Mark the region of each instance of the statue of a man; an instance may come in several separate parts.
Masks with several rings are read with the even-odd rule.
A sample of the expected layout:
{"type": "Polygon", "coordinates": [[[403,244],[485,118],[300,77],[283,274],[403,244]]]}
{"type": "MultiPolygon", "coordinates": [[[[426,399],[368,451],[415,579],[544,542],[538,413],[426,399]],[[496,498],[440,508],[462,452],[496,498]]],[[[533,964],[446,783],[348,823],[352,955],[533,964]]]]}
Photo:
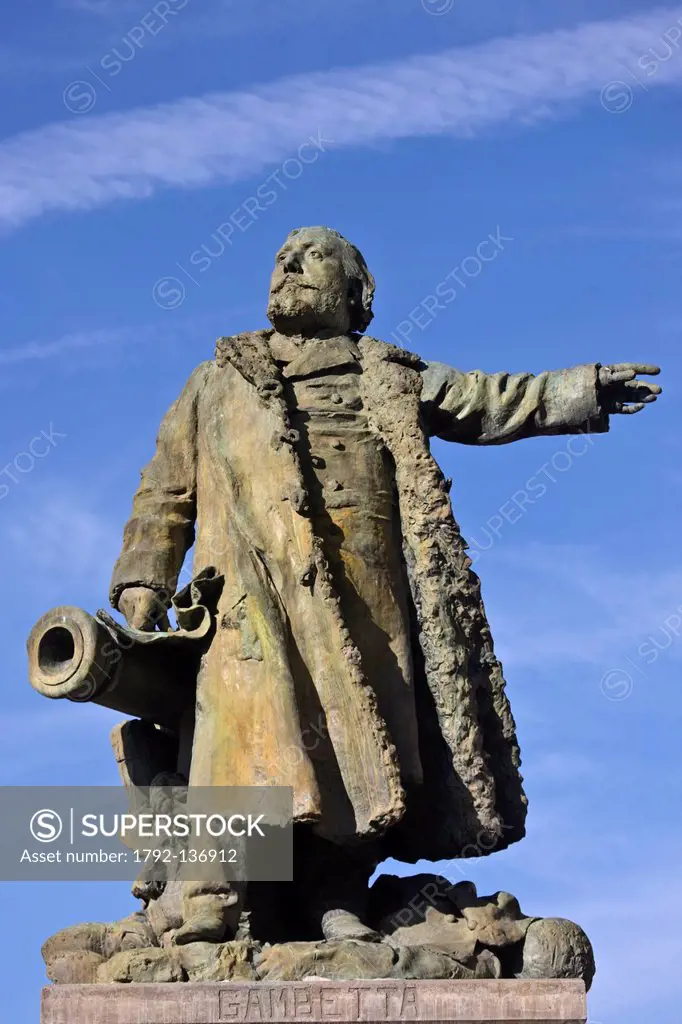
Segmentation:
{"type": "MultiPolygon", "coordinates": [[[[457,371],[364,335],[371,320],[374,282],[359,251],[335,231],[317,226],[293,231],[277,254],[267,313],[273,329],[219,339],[215,359],[200,364],[162,423],[155,456],[144,470],[113,577],[111,599],[133,628],[153,629],[159,594],[173,594],[185,555],[194,542],[194,571],[213,566],[225,577],[213,638],[199,670],[193,739],[184,769],[191,785],[278,785],[294,787],[296,874],[311,927],[328,937],[371,938],[362,920],[367,882],[378,861],[389,855],[412,862],[492,853],[523,837],[526,808],[515,728],[480,594],[448,497],[448,486],[428,447],[431,436],[467,444],[499,444],[533,436],[607,431],[609,414],[637,412],[661,391],[636,375],[659,373],[652,366],[592,364],[536,375],[457,371]]],[[[219,897],[189,925],[177,941],[217,937],[225,926],[219,897]]]]}

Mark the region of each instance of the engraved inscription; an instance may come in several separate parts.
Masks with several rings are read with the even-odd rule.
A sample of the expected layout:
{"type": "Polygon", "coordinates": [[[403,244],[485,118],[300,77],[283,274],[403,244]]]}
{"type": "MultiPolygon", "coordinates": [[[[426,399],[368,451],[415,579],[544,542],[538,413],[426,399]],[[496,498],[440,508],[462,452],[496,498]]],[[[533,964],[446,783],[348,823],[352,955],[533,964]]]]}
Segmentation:
{"type": "Polygon", "coordinates": [[[321,984],[289,984],[285,986],[267,985],[221,988],[219,996],[219,1017],[221,1021],[256,1022],[312,1020],[317,1021],[410,1021],[419,1018],[418,987],[412,984],[386,986],[378,983],[369,988],[350,985],[344,988],[321,984]]]}

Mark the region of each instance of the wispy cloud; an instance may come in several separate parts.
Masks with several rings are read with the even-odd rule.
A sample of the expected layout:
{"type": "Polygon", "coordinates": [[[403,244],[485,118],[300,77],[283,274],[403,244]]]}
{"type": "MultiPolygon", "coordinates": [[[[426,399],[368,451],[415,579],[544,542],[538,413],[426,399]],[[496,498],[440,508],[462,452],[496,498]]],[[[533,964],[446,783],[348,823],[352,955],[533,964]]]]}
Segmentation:
{"type": "Polygon", "coordinates": [[[61,55],[52,50],[48,52],[27,52],[0,43],[0,78],[26,77],[30,76],[32,80],[36,78],[51,74],[65,75],[76,67],[82,67],[85,61],[65,54],[61,55]]]}
{"type": "Polygon", "coordinates": [[[616,564],[596,546],[533,544],[498,552],[497,557],[503,567],[501,608],[494,615],[495,632],[504,661],[510,665],[580,664],[604,668],[628,655],[636,656],[638,645],[648,639],[670,648],[666,656],[676,660],[682,657],[682,642],[676,642],[680,633],[677,621],[682,600],[682,566],[674,561],[659,567],[623,568],[616,564]],[[558,601],[548,603],[545,596],[549,588],[558,601]],[[508,608],[514,608],[513,617],[508,614],[508,608]]]}
{"type": "Polygon", "coordinates": [[[153,328],[142,328],[139,333],[131,329],[109,330],[100,330],[67,334],[55,340],[44,342],[31,342],[6,349],[0,353],[0,366],[9,366],[29,362],[45,360],[85,349],[102,348],[146,340],[145,335],[153,336],[153,328]]]}
{"type": "Polygon", "coordinates": [[[179,319],[171,322],[139,324],[133,326],[68,333],[51,340],[32,341],[6,348],[0,352],[0,366],[10,367],[25,364],[38,363],[79,352],[106,352],[134,346],[137,350],[143,345],[163,342],[164,346],[180,341],[194,340],[198,332],[214,330],[217,334],[224,324],[229,324],[232,319],[242,313],[246,307],[232,307],[227,309],[179,319]]]}
{"type": "MultiPolygon", "coordinates": [[[[577,29],[503,39],[468,48],[353,69],[300,75],[241,92],[212,94],[123,113],[55,124],[10,138],[0,145],[0,222],[12,227],[49,210],[88,209],[117,199],[150,197],[157,189],[171,187],[193,188],[251,177],[284,158],[311,133],[321,130],[339,146],[371,145],[380,141],[448,134],[465,139],[502,123],[527,124],[563,115],[577,104],[591,98],[597,107],[603,85],[626,76],[640,58],[682,14],[682,6],[615,21],[589,23],[577,29]]],[[[682,52],[660,66],[649,88],[682,80],[682,52]]]]}
{"type": "Polygon", "coordinates": [[[95,501],[87,486],[71,486],[52,482],[37,493],[29,509],[21,517],[7,522],[4,527],[13,572],[27,582],[24,587],[40,594],[44,603],[62,598],[69,589],[75,593],[90,590],[102,594],[107,594],[110,571],[120,547],[120,526],[97,510],[95,501]]]}
{"type": "Polygon", "coordinates": [[[60,0],[59,6],[67,9],[102,16],[109,16],[122,9],[127,10],[133,9],[140,6],[139,0],[60,0]]]}

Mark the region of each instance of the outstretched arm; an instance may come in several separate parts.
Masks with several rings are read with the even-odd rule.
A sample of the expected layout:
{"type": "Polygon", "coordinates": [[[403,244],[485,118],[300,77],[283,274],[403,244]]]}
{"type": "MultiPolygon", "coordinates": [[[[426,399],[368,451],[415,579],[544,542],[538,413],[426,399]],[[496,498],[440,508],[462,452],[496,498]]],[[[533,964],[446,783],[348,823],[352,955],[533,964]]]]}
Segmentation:
{"type": "Polygon", "coordinates": [[[185,555],[193,543],[196,512],[197,408],[198,397],[208,364],[202,364],[193,374],[182,393],[166,414],[159,432],[155,455],[142,472],[140,485],[134,497],[132,513],[125,527],[122,551],[114,569],[110,593],[111,604],[116,608],[120,606],[130,623],[138,628],[153,628],[154,617],[159,620],[159,607],[167,606],[175,588],[185,555]]]}
{"type": "Polygon", "coordinates": [[[422,406],[425,423],[430,434],[449,441],[481,445],[500,444],[534,436],[608,431],[610,413],[635,413],[654,400],[661,390],[657,385],[637,380],[637,373],[654,374],[659,372],[657,367],[640,364],[619,364],[608,366],[589,364],[568,369],[537,374],[486,374],[480,371],[464,373],[439,363],[430,363],[423,372],[422,406]]]}

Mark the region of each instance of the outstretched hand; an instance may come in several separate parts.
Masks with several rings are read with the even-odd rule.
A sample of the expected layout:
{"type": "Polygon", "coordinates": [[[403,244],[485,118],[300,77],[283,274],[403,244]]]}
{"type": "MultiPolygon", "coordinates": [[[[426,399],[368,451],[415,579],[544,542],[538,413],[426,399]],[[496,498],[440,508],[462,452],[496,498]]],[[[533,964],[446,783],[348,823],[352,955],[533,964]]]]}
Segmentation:
{"type": "Polygon", "coordinates": [[[631,363],[621,363],[608,366],[601,366],[598,371],[598,376],[600,395],[600,405],[607,414],[632,414],[641,411],[645,405],[654,402],[663,389],[658,385],[637,379],[639,374],[656,375],[660,372],[660,368],[654,365],[631,363]]]}

